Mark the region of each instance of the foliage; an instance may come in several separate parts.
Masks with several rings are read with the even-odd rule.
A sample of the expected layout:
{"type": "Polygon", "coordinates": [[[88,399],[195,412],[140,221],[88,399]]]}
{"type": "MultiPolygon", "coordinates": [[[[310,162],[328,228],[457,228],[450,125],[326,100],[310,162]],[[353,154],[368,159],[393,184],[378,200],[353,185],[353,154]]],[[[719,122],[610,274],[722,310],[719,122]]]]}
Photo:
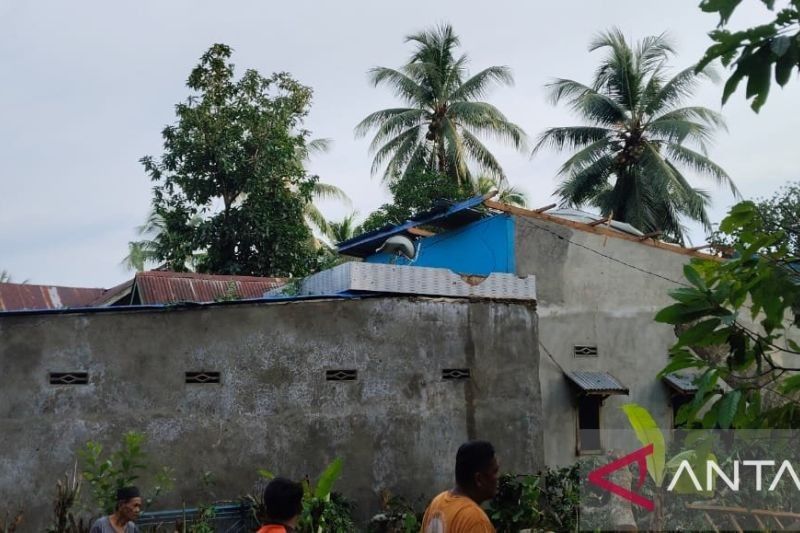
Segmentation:
{"type": "MultiPolygon", "coordinates": [[[[751,231],[756,230],[763,233],[770,233],[785,232],[785,243],[789,254],[796,257],[800,255],[800,182],[790,182],[783,186],[769,199],[759,199],[753,203],[759,215],[751,220],[747,230],[751,231]]],[[[739,232],[737,228],[732,228],[730,235],[717,231],[712,235],[711,242],[723,248],[729,248],[739,241],[739,232]]]]}
{"type": "Polygon", "coordinates": [[[797,341],[800,324],[800,275],[798,257],[792,247],[796,234],[792,238],[786,228],[775,230],[765,224],[756,205],[751,202],[743,202],[734,206],[720,225],[720,231],[734,239],[734,257],[726,261],[695,260],[684,268],[687,286],[670,291],[675,303],[659,311],[655,320],[677,326],[678,340],[670,351],[671,360],[661,374],[687,368],[699,368],[701,373],[697,381],[698,390],[693,401],[682,408],[678,420],[708,428],[796,428],[800,424],[797,397],[800,387],[797,364],[791,364],[800,354],[800,346],[797,341]],[[723,380],[731,389],[721,393],[716,385],[723,380]]]}
{"type": "Polygon", "coordinates": [[[647,467],[648,473],[657,487],[661,487],[664,478],[665,458],[666,447],[664,437],[659,427],[646,409],[636,404],[629,403],[622,406],[622,409],[626,416],[638,439],[643,446],[653,445],[653,453],[647,457],[647,467]]]}
{"type": "Polygon", "coordinates": [[[514,532],[527,528],[533,528],[539,530],[578,531],[578,511],[580,500],[580,477],[579,464],[570,466],[557,469],[549,468],[535,475],[519,475],[505,474],[501,476],[497,494],[488,507],[487,512],[498,532],[514,532]]]}
{"type": "Polygon", "coordinates": [[[356,136],[364,136],[371,130],[376,129],[370,148],[374,156],[372,172],[376,172],[385,165],[384,180],[392,181],[422,170],[437,171],[452,177],[458,184],[469,183],[468,163],[472,162],[483,172],[502,179],[504,175],[501,165],[480,139],[478,135],[488,135],[519,148],[524,147],[525,135],[522,129],[508,120],[496,107],[480,100],[494,83],[509,85],[514,83],[510,68],[502,66],[491,66],[468,78],[466,55],[457,56],[456,49],[461,43],[449,24],[407,36],[405,40],[417,46],[408,62],[398,69],[376,67],[369,72],[372,85],[388,85],[407,106],[381,110],[367,116],[356,128],[356,136]]]}
{"type": "Polygon", "coordinates": [[[512,533],[524,529],[533,527],[539,520],[542,513],[539,509],[540,489],[540,480],[539,476],[527,475],[516,476],[509,474],[504,474],[499,478],[498,490],[487,511],[498,533],[512,533]]]}
{"type": "MultiPolygon", "coordinates": [[[[94,441],[89,441],[78,454],[82,462],[83,478],[89,483],[92,498],[95,504],[105,513],[113,512],[115,505],[115,491],[119,488],[132,485],[148,470],[148,456],[143,449],[145,442],[145,435],[132,431],[124,434],[122,440],[120,448],[104,457],[104,446],[94,441]]],[[[163,468],[155,474],[155,484],[152,495],[145,499],[145,503],[149,503],[162,493],[172,489],[171,470],[163,468]]]]}
{"type": "Polygon", "coordinates": [[[630,46],[618,28],[602,34],[591,43],[590,50],[607,50],[590,86],[568,79],[558,79],[548,85],[553,103],[564,102],[586,122],[586,126],[548,128],[541,135],[533,153],[544,147],[575,151],[558,171],[563,180],[556,192],[564,204],[579,207],[586,204],[598,207],[603,215],[628,223],[646,233],[661,231],[665,239],[683,243],[682,217],[701,222],[709,230],[710,224],[706,210],[709,199],[708,193],[691,185],[684,174],[685,169],[729,186],[734,194],[739,194],[727,173],[707,157],[706,147],[717,128],[724,127],[723,119],[718,113],[703,107],[680,107],[685,99],[690,96],[701,78],[711,76],[707,70],[696,71],[694,65],[667,78],[667,60],[675,52],[664,35],[646,37],[635,46],[630,46]]]}
{"type": "Polygon", "coordinates": [[[542,498],[543,508],[542,525],[548,529],[556,531],[578,531],[579,517],[578,512],[581,494],[580,489],[580,472],[578,463],[573,465],[559,468],[547,468],[543,474],[542,498]]]}
{"type": "Polygon", "coordinates": [[[493,191],[496,192],[495,200],[507,204],[522,207],[526,207],[527,201],[525,194],[520,190],[511,186],[507,183],[487,176],[479,176],[473,183],[473,190],[475,195],[486,195],[493,191]]]}
{"type": "MultiPolygon", "coordinates": [[[[341,459],[337,458],[328,465],[314,484],[309,478],[303,479],[303,508],[296,532],[301,533],[319,533],[323,532],[340,533],[348,533],[354,530],[354,522],[352,516],[355,505],[339,494],[333,492],[333,486],[341,475],[343,464],[341,459]]],[[[248,500],[252,503],[254,516],[258,522],[263,522],[267,516],[265,507],[261,494],[257,498],[249,495],[248,500]]],[[[259,478],[266,479],[271,479],[275,476],[270,471],[263,469],[258,469],[259,478]]]]}
{"type": "Polygon", "coordinates": [[[393,197],[393,203],[385,204],[368,216],[361,226],[362,231],[370,231],[391,224],[401,224],[418,213],[426,211],[434,207],[440,200],[463,200],[473,195],[472,189],[467,185],[460,185],[444,173],[429,171],[413,171],[394,181],[389,184],[389,189],[393,197]]]}
{"type": "Polygon", "coordinates": [[[303,275],[313,268],[315,259],[310,232],[303,217],[305,208],[310,201],[317,178],[306,174],[299,154],[306,154],[308,132],[300,129],[311,102],[311,90],[282,72],[265,79],[256,70],[249,70],[238,80],[234,80],[234,66],[229,60],[233,50],[224,44],[215,44],[206,52],[190,75],[187,84],[194,94],[176,106],[177,123],[163,129],[164,152],[161,158],[144,157],[141,161],[154,184],[154,209],[165,225],[155,240],[155,256],[171,269],[181,271],[186,269],[186,259],[198,251],[203,253],[196,266],[199,271],[212,273],[274,276],[303,275]],[[192,219],[198,215],[200,223],[193,226],[192,219]]]}
{"type": "Polygon", "coordinates": [[[370,520],[368,528],[368,533],[417,533],[420,529],[424,513],[424,508],[420,510],[411,505],[407,500],[401,497],[391,494],[387,491],[381,492],[381,513],[377,514],[370,520]]]}
{"type": "MultiPolygon", "coordinates": [[[[719,14],[720,20],[717,28],[708,34],[715,43],[707,49],[696,69],[700,70],[714,60],[720,59],[725,67],[729,67],[732,72],[725,85],[722,98],[723,105],[737,89],[741,81],[747,77],[746,99],[753,98],[751,108],[757,113],[766,102],[772,81],[773,66],[775,81],[782,87],[788,82],[795,67],[800,68],[800,0],[789,0],[781,3],[785,6],[778,10],[771,22],[743,30],[732,32],[725,28],[741,0],[703,0],[699,7],[706,12],[719,14]]],[[[770,11],[775,11],[776,0],[760,0],[770,11]]]]}
{"type": "Polygon", "coordinates": [[[339,221],[329,221],[327,236],[332,243],[339,243],[350,239],[362,232],[361,226],[356,223],[357,214],[355,211],[344,217],[339,221]]]}
{"type": "Polygon", "coordinates": [[[81,486],[81,479],[77,471],[77,462],[71,475],[65,475],[63,482],[60,479],[56,484],[57,493],[54,503],[54,522],[47,530],[48,533],[87,533],[89,530],[89,522],[84,522],[83,518],[76,518],[72,510],[79,499],[81,486]]]}

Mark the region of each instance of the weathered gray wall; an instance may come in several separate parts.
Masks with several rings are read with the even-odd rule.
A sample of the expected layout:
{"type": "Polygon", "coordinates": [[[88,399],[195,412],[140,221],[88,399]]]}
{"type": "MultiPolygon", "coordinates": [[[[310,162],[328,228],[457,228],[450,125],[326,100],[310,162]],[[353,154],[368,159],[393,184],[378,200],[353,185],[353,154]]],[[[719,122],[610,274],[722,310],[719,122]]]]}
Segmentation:
{"type": "Polygon", "coordinates": [[[20,504],[26,511],[29,527],[38,527],[48,516],[56,479],[71,467],[77,449],[92,438],[107,444],[116,443],[125,430],[146,432],[154,462],[176,468],[178,492],[163,504],[194,503],[202,471],[211,470],[217,477],[216,495],[234,497],[249,491],[258,467],[293,477],[314,476],[337,455],[346,461],[339,489],[359,504],[362,518],[376,509],[381,488],[410,497],[429,496],[451,484],[455,449],[468,438],[486,438],[495,442],[503,469],[523,473],[543,465],[536,312],[530,305],[398,298],[373,298],[360,300],[307,301],[284,304],[243,304],[159,311],[120,311],[86,314],[0,316],[0,501],[11,510],[20,504]],[[89,386],[49,386],[48,372],[89,371],[89,386]],[[184,371],[221,371],[222,385],[186,385],[184,371]],[[467,382],[442,382],[441,369],[450,367],[472,367],[473,379],[467,382]],[[325,369],[354,368],[360,373],[356,382],[325,382],[325,369]]]}
{"type": "MultiPolygon", "coordinates": [[[[609,371],[630,389],[630,396],[612,396],[605,401],[601,414],[603,427],[607,429],[628,429],[629,425],[619,406],[633,401],[648,408],[662,427],[671,427],[671,412],[668,391],[656,375],[667,363],[667,351],[676,339],[670,326],[654,322],[653,318],[658,310],[672,303],[667,292],[679,285],[668,280],[683,281],[682,267],[691,260],[689,256],[621,239],[600,235],[537,219],[516,217],[516,258],[518,275],[536,275],[540,341],[565,370],[609,371]],[[598,345],[598,358],[574,358],[573,345],[598,345]]],[[[558,367],[542,349],[540,369],[545,431],[545,459],[548,464],[564,464],[574,462],[576,455],[576,414],[573,393],[558,367]]],[[[605,442],[606,448],[615,447],[615,442],[605,442]]]]}

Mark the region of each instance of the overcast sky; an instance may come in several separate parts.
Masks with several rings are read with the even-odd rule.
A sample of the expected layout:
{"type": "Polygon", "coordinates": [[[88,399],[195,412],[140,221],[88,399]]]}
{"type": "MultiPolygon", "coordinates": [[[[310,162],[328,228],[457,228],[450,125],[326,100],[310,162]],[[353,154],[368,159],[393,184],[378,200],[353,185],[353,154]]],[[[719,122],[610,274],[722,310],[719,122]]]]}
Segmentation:
{"type": "MultiPolygon", "coordinates": [[[[367,113],[397,104],[389,90],[368,85],[366,71],[375,65],[399,67],[410,53],[403,36],[441,22],[451,22],[471,59],[472,72],[494,64],[512,67],[516,86],[498,88],[487,97],[533,138],[545,127],[577,124],[567,110],[548,105],[542,85],[555,76],[589,82],[600,53],[587,53],[588,42],[596,32],[616,25],[632,38],[669,31],[677,47],[676,69],[697,61],[710,42],[706,34],[718,21],[697,8],[698,1],[626,0],[502,1],[365,1],[313,2],[139,0],[135,2],[0,0],[0,63],[4,72],[0,89],[0,263],[16,280],[55,285],[109,287],[132,276],[119,265],[148,211],[152,186],[138,161],[143,155],[161,155],[161,128],[174,121],[173,105],[189,95],[184,81],[202,53],[215,41],[232,45],[238,72],[251,67],[265,75],[286,70],[314,90],[314,102],[306,125],[315,136],[334,139],[332,152],[315,157],[309,170],[346,191],[363,217],[389,198],[378,178],[370,178],[369,139],[353,139],[353,128],[367,113]]],[[[798,147],[800,84],[796,76],[784,90],[775,86],[759,116],[751,111],[740,91],[723,109],[730,132],[720,134],[710,156],[731,174],[745,197],[769,196],[785,181],[800,179],[798,147]]],[[[527,193],[533,207],[549,204],[556,184],[555,171],[566,155],[545,152],[534,158],[500,147],[494,148],[512,183],[527,193]]],[[[692,183],[713,190],[712,220],[719,221],[733,201],[731,193],[696,177],[692,183]]],[[[752,25],[766,17],[758,2],[751,0],[742,4],[732,22],[734,26],[752,25]]],[[[709,84],[699,91],[695,103],[718,109],[721,86],[709,84]]],[[[328,218],[339,218],[350,210],[331,202],[321,205],[328,218]]],[[[695,244],[704,242],[704,233],[695,226],[690,235],[695,244]]]]}

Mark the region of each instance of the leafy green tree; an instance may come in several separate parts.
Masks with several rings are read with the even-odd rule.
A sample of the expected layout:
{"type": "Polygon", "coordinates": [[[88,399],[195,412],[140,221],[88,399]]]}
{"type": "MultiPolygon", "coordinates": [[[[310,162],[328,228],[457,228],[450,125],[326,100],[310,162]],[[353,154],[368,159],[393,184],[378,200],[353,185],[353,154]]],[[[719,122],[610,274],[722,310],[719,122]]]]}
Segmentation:
{"type": "MultiPolygon", "coordinates": [[[[789,253],[793,256],[800,256],[800,182],[790,182],[779,189],[771,198],[754,201],[754,206],[759,216],[753,218],[752,222],[755,226],[746,228],[747,232],[757,230],[762,233],[773,234],[783,231],[785,235],[785,244],[789,253]]],[[[717,231],[712,236],[711,242],[720,247],[730,247],[739,241],[739,231],[735,228],[731,228],[732,234],[717,231]]]]}
{"type": "MultiPolygon", "coordinates": [[[[703,0],[700,4],[701,9],[706,12],[719,14],[720,20],[718,28],[708,34],[715,43],[707,49],[704,56],[697,66],[698,72],[715,59],[720,59],[725,67],[729,67],[732,72],[725,85],[722,98],[723,105],[737,89],[741,81],[747,78],[745,95],[747,99],[754,97],[750,107],[757,113],[767,100],[772,80],[773,66],[775,81],[782,87],[788,82],[794,69],[800,70],[800,0],[790,0],[780,3],[785,6],[777,11],[775,17],[771,22],[743,30],[732,32],[725,28],[741,0],[703,0]]],[[[760,0],[770,11],[775,11],[775,0],[760,0]]]]}
{"type": "Polygon", "coordinates": [[[471,184],[467,183],[459,184],[448,175],[439,172],[422,170],[407,173],[389,184],[389,189],[393,197],[393,203],[383,205],[377,210],[369,215],[360,227],[364,231],[370,231],[391,224],[401,224],[416,214],[431,209],[441,200],[462,200],[468,198],[474,194],[471,184]]]}
{"type": "Polygon", "coordinates": [[[142,163],[154,183],[154,209],[165,225],[155,242],[155,256],[174,270],[186,270],[186,259],[201,251],[197,266],[200,272],[251,275],[302,275],[314,268],[316,252],[311,245],[310,232],[303,217],[305,206],[310,202],[317,177],[307,175],[297,154],[307,150],[307,132],[301,128],[311,102],[311,90],[282,72],[265,79],[256,70],[249,70],[238,80],[234,80],[234,65],[228,61],[233,51],[225,44],[215,44],[206,52],[186,83],[193,93],[186,101],[176,106],[177,123],[163,129],[164,152],[161,158],[143,157],[142,163]],[[202,220],[195,226],[192,221],[198,214],[202,220]]]}
{"type": "Polygon", "coordinates": [[[602,214],[632,225],[645,232],[662,231],[664,238],[680,242],[684,240],[683,217],[700,222],[709,230],[710,224],[706,210],[709,200],[708,192],[692,187],[681,168],[687,169],[729,186],[736,196],[738,192],[727,173],[707,157],[706,147],[716,129],[724,126],[722,116],[704,107],[680,107],[683,101],[691,95],[699,79],[710,75],[704,70],[696,73],[694,65],[667,78],[667,62],[674,50],[664,35],[647,37],[632,48],[617,28],[598,36],[590,45],[590,51],[607,50],[590,86],[568,79],[558,79],[548,85],[554,103],[565,101],[588,125],[550,128],[541,134],[533,153],[544,147],[575,151],[558,171],[563,180],[556,191],[564,204],[574,206],[592,205],[600,209],[602,214]]]}
{"type": "Polygon", "coordinates": [[[494,82],[509,85],[514,81],[510,69],[503,66],[491,66],[468,78],[466,54],[458,56],[456,50],[460,43],[450,24],[407,36],[405,41],[414,43],[417,47],[408,62],[398,69],[377,66],[369,72],[370,80],[375,86],[383,84],[391,88],[406,106],[381,110],[367,116],[356,128],[356,136],[364,136],[371,130],[376,130],[370,149],[375,154],[371,172],[375,173],[385,165],[383,179],[390,181],[425,170],[449,175],[459,183],[469,182],[468,162],[472,162],[483,172],[499,178],[505,178],[501,165],[480,139],[479,135],[488,135],[519,148],[525,144],[525,134],[521,128],[508,120],[495,106],[481,100],[494,82]]]}
{"type": "Polygon", "coordinates": [[[720,225],[720,230],[733,241],[733,257],[727,260],[695,260],[684,268],[687,285],[671,291],[670,295],[677,302],[659,311],[655,320],[676,326],[678,340],[670,351],[671,360],[662,374],[686,368],[698,368],[701,374],[697,381],[698,389],[693,401],[681,410],[678,421],[710,428],[796,428],[800,427],[800,305],[800,258],[795,247],[798,237],[797,227],[772,227],[762,217],[759,207],[752,202],[743,202],[734,206],[720,225]],[[725,382],[731,389],[719,395],[719,382],[725,382]]]}

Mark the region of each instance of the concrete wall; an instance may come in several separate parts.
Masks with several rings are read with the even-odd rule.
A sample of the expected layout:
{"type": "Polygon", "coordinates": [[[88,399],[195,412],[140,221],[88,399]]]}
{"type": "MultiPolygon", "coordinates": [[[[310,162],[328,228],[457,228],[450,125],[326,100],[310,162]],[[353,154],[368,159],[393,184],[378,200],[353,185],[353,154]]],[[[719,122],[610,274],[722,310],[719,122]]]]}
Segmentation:
{"type": "MultiPolygon", "coordinates": [[[[656,376],[667,362],[667,350],[675,341],[672,327],[652,321],[656,311],[672,303],[667,293],[678,285],[669,280],[682,281],[682,266],[690,260],[688,256],[634,242],[572,229],[563,225],[536,219],[516,217],[516,249],[517,271],[519,275],[536,274],[541,344],[565,370],[608,371],[630,389],[630,396],[612,396],[606,400],[601,412],[602,427],[608,429],[626,429],[630,427],[619,406],[633,401],[648,408],[662,428],[671,426],[671,411],[667,388],[656,376]],[[598,357],[577,359],[573,354],[573,345],[597,345],[598,357]]],[[[560,369],[542,349],[540,371],[543,402],[545,438],[545,459],[548,464],[564,464],[574,462],[576,455],[576,424],[575,395],[560,369]]],[[[605,448],[615,447],[614,436],[609,434],[605,448]]]]}
{"type": "Polygon", "coordinates": [[[124,310],[99,313],[0,315],[0,500],[7,509],[24,508],[30,530],[38,530],[49,519],[55,481],[72,466],[76,450],[91,438],[112,445],[127,430],[143,431],[149,438],[153,462],[176,468],[178,490],[161,505],[195,504],[202,471],[214,471],[218,484],[213,491],[219,496],[235,497],[250,491],[257,467],[296,478],[317,475],[334,457],[342,457],[346,465],[338,489],[358,502],[361,518],[377,510],[379,490],[387,489],[410,498],[428,497],[451,484],[455,449],[469,438],[487,438],[496,444],[503,471],[531,472],[543,462],[536,315],[532,305],[397,298],[362,299],[225,305],[171,310],[124,310]],[[89,371],[89,386],[50,386],[48,372],[89,371]],[[184,371],[221,371],[221,385],[185,385],[184,371]],[[326,382],[325,369],[357,368],[357,382],[326,382]],[[441,369],[470,366],[474,378],[465,382],[442,381],[441,369]]]}

